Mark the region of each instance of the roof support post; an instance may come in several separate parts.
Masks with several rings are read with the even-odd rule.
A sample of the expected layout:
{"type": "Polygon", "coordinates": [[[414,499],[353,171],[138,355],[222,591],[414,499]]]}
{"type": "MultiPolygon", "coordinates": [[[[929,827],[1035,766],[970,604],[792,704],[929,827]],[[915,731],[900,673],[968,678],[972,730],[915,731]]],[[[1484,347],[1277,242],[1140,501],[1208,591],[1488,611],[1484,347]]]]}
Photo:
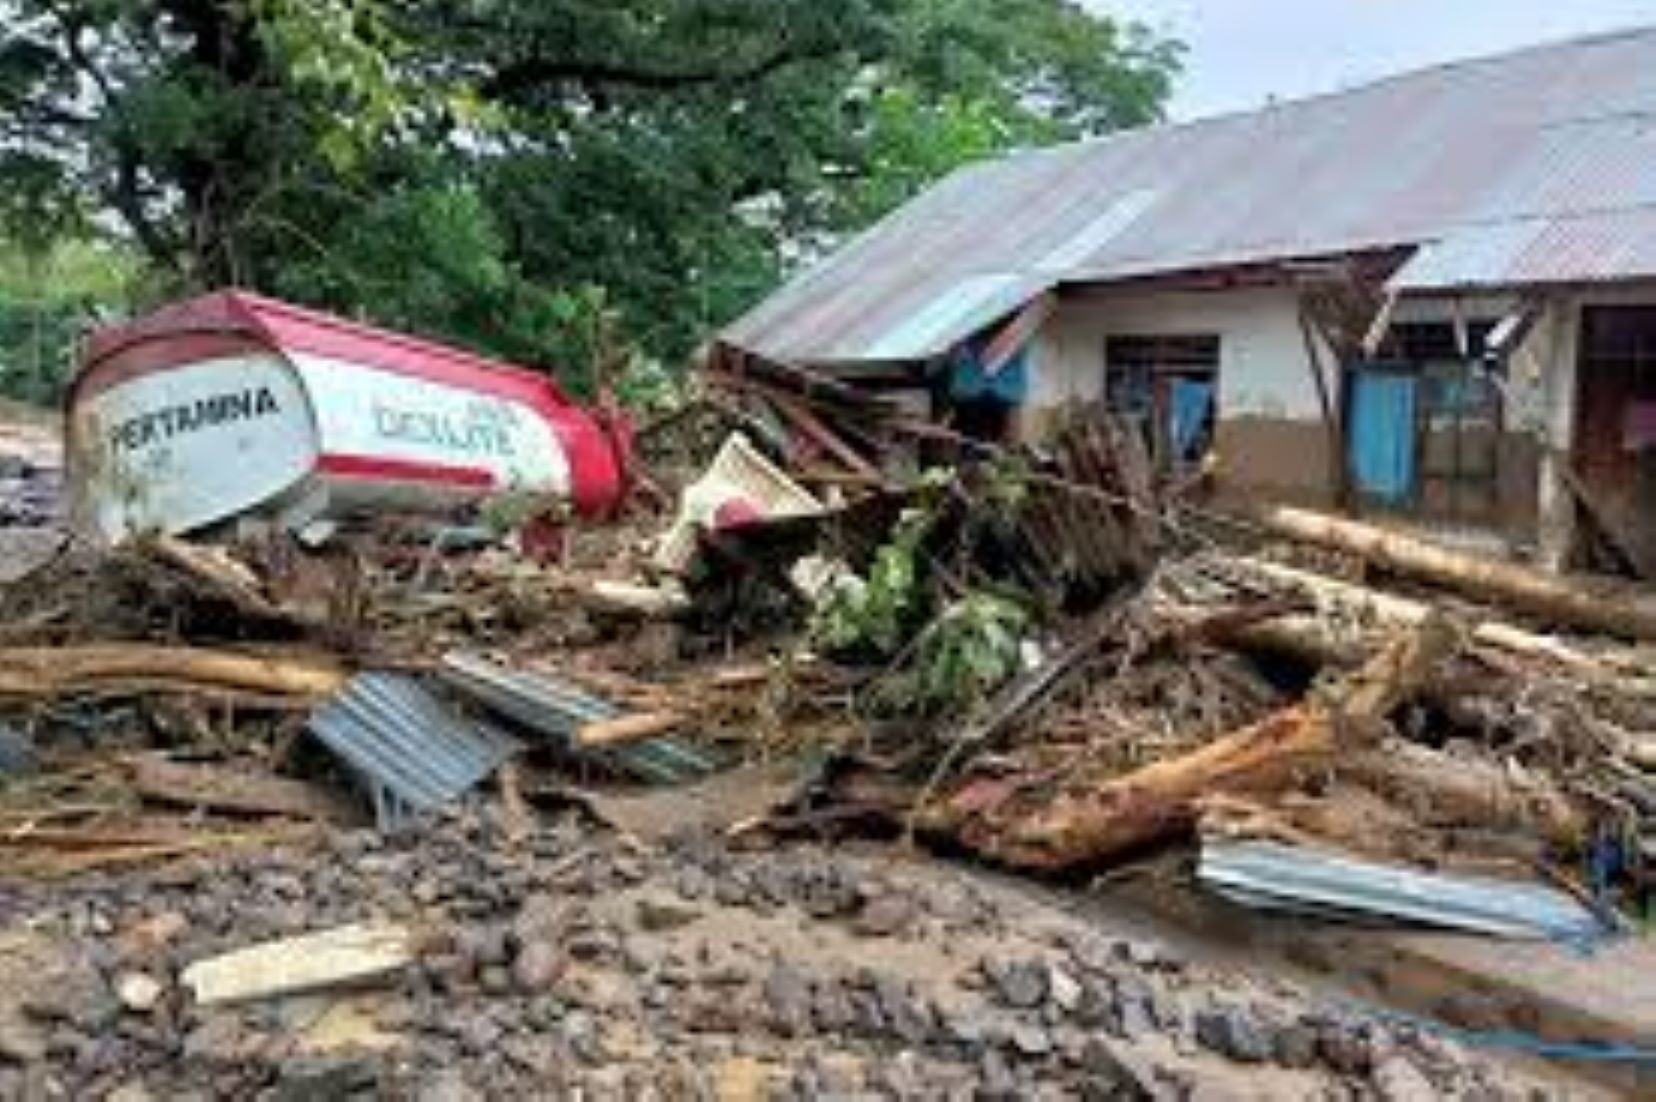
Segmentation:
{"type": "Polygon", "coordinates": [[[1530,353],[1538,356],[1545,413],[1541,424],[1537,426],[1541,439],[1538,487],[1538,544],[1541,565],[1552,570],[1564,570],[1574,552],[1577,534],[1576,499],[1569,483],[1569,467],[1574,449],[1579,387],[1578,354],[1578,313],[1564,297],[1550,297],[1545,308],[1545,337],[1530,353]]]}
{"type": "Polygon", "coordinates": [[[1329,487],[1337,504],[1343,508],[1348,496],[1342,420],[1337,402],[1338,364],[1335,365],[1335,380],[1330,380],[1322,349],[1334,347],[1317,323],[1306,296],[1302,293],[1298,304],[1297,319],[1305,351],[1307,366],[1315,386],[1327,437],[1329,487]]]}

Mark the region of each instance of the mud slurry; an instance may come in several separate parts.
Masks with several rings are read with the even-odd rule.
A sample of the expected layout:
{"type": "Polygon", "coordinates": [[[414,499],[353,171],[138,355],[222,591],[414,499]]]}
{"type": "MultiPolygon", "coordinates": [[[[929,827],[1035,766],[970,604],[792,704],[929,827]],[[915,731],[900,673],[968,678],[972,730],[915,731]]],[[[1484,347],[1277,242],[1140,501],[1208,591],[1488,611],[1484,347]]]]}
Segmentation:
{"type": "Polygon", "coordinates": [[[1108,930],[992,879],[940,864],[802,845],[742,850],[695,839],[648,849],[570,816],[513,846],[484,818],[457,819],[398,839],[361,831],[334,836],[321,851],[274,852],[56,884],[0,888],[0,1098],[265,1098],[1019,1098],[1522,1099],[1564,1096],[1524,1070],[1404,1027],[1367,1020],[1271,976],[1191,960],[1163,945],[1108,930]],[[261,941],[368,919],[398,921],[418,930],[423,950],[412,967],[380,985],[223,1007],[193,1006],[176,978],[188,962],[261,941]]]}

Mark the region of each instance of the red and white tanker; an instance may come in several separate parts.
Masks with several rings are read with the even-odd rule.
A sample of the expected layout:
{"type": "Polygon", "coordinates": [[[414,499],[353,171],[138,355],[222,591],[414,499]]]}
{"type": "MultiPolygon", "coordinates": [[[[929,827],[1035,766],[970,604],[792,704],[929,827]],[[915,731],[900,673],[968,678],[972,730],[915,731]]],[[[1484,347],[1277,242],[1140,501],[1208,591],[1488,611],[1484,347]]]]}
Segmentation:
{"type": "Polygon", "coordinates": [[[296,525],[384,509],[436,510],[510,490],[565,500],[583,515],[612,511],[624,493],[628,448],[624,425],[575,405],[546,377],[451,348],[238,291],[225,291],[162,309],[148,317],[102,330],[90,338],[69,398],[68,457],[76,520],[86,530],[112,540],[140,531],[187,533],[251,513],[296,525]]]}

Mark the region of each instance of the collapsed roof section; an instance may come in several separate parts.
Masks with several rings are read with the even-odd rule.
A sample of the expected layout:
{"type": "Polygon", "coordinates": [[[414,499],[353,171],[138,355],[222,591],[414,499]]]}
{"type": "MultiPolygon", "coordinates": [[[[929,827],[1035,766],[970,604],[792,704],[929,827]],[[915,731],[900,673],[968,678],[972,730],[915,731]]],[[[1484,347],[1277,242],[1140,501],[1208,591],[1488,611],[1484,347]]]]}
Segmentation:
{"type": "Polygon", "coordinates": [[[1029,152],[960,169],[783,288],[720,335],[729,346],[776,360],[823,365],[921,361],[935,357],[1042,291],[1061,286],[1421,246],[1414,260],[1393,277],[1392,289],[1404,291],[1656,278],[1656,27],[1548,46],[1396,76],[1359,89],[1207,120],[1143,129],[1088,142],[1029,152]]]}

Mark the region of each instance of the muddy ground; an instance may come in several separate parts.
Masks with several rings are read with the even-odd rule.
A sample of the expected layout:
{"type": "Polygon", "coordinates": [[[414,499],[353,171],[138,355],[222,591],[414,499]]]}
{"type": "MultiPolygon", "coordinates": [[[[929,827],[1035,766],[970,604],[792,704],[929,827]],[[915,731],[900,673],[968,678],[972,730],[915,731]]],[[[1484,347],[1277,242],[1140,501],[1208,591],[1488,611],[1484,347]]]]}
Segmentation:
{"type": "Polygon", "coordinates": [[[333,835],[322,848],[193,862],[158,870],[0,889],[0,1098],[273,1098],[1026,1098],[1491,1099],[1577,1096],[1577,1089],[1409,1028],[1385,1024],[1271,974],[1202,962],[1164,943],[1076,914],[970,870],[898,855],[801,845],[745,850],[703,838],[645,847],[574,814],[549,818],[523,842],[511,843],[484,813],[399,838],[359,830],[333,835]],[[257,941],[379,918],[411,925],[426,946],[418,963],[382,986],[224,1008],[192,1006],[176,978],[187,963],[257,941]]]}

